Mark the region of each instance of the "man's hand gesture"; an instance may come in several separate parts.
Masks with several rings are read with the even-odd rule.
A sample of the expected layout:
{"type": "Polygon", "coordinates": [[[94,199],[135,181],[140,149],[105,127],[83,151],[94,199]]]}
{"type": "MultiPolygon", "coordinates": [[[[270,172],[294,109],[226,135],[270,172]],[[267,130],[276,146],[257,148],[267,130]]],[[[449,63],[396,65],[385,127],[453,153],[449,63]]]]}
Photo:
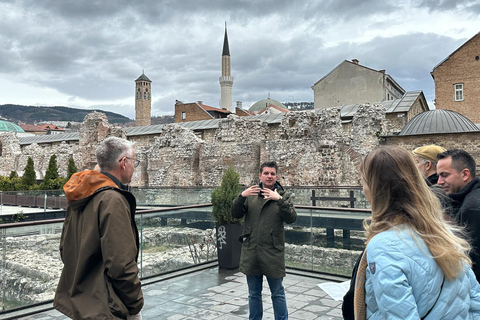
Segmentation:
{"type": "Polygon", "coordinates": [[[263,188],[265,189],[261,189],[261,194],[264,198],[265,199],[269,199],[277,201],[281,199],[282,198],[277,191],[277,189],[272,190],[268,188],[263,188]]]}
{"type": "Polygon", "coordinates": [[[254,185],[245,190],[241,193],[241,196],[246,197],[250,196],[254,196],[258,195],[261,191],[259,185],[254,185]]]}

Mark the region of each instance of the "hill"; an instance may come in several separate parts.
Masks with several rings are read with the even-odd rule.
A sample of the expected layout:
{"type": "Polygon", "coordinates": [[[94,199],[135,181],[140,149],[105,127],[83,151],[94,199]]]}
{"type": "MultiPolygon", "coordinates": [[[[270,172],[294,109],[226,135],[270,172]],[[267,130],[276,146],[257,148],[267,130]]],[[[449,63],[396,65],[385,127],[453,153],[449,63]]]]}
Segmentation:
{"type": "Polygon", "coordinates": [[[151,125],[163,124],[174,123],[174,116],[172,115],[168,115],[164,116],[152,116],[151,119],[151,125]]]}
{"type": "Polygon", "coordinates": [[[125,124],[134,121],[124,116],[116,113],[100,110],[91,110],[72,108],[60,106],[46,107],[40,106],[40,107],[6,104],[4,105],[0,105],[0,116],[12,122],[16,123],[20,122],[32,124],[36,122],[61,121],[78,122],[82,122],[87,114],[96,111],[104,113],[107,116],[109,123],[125,124]]]}

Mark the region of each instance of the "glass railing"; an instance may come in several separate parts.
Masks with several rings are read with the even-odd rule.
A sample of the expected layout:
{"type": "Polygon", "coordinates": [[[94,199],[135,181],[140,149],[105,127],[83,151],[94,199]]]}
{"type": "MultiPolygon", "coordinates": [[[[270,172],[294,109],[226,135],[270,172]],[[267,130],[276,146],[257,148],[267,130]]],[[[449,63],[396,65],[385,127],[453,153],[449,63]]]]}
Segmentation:
{"type": "Polygon", "coordinates": [[[286,266],[289,267],[350,277],[354,265],[359,255],[364,248],[364,242],[363,221],[372,214],[366,209],[335,208],[304,206],[296,206],[297,218],[296,222],[290,225],[285,225],[286,252],[285,250],[286,266]]]}
{"type": "MultiPolygon", "coordinates": [[[[28,191],[0,191],[0,216],[4,216],[0,222],[15,222],[51,219],[64,217],[64,213],[67,207],[67,202],[63,190],[32,190],[28,191]]],[[[370,207],[363,194],[361,187],[351,186],[334,187],[330,186],[322,187],[305,187],[299,186],[285,188],[292,193],[295,205],[330,207],[367,208],[370,207]]],[[[170,207],[192,205],[211,202],[211,194],[214,189],[213,187],[158,187],[154,188],[140,187],[134,187],[130,189],[135,196],[139,207],[170,207]]]]}
{"type": "MultiPolygon", "coordinates": [[[[330,207],[341,207],[370,208],[360,186],[318,186],[314,187],[308,186],[296,186],[294,187],[284,187],[293,195],[295,205],[330,207]],[[318,199],[312,201],[312,196],[318,199]]],[[[191,205],[211,202],[211,194],[214,189],[213,187],[133,187],[131,190],[135,196],[139,205],[148,206],[166,206],[191,205]]]]}
{"type": "MultiPolygon", "coordinates": [[[[62,268],[58,247],[63,223],[62,219],[31,222],[0,224],[0,271],[1,275],[0,290],[1,310],[7,310],[52,300],[62,268]]],[[[139,257],[140,277],[145,278],[199,264],[217,259],[215,225],[211,215],[211,204],[137,211],[136,220],[140,235],[140,253],[139,257]]],[[[346,276],[350,276],[353,265],[363,247],[362,220],[369,215],[369,210],[340,208],[324,208],[304,206],[297,206],[298,219],[294,224],[286,225],[286,266],[291,267],[346,276]]]]}
{"type": "Polygon", "coordinates": [[[141,278],[149,277],[217,259],[215,232],[215,226],[211,213],[211,206],[207,204],[181,207],[176,207],[172,209],[158,209],[142,211],[136,215],[137,226],[140,234],[140,246],[139,265],[141,278]]]}
{"type": "Polygon", "coordinates": [[[135,196],[137,200],[137,204],[143,206],[163,206],[167,207],[193,205],[203,203],[211,203],[211,194],[214,188],[204,187],[157,187],[153,188],[149,187],[132,187],[131,191],[135,196]]]}

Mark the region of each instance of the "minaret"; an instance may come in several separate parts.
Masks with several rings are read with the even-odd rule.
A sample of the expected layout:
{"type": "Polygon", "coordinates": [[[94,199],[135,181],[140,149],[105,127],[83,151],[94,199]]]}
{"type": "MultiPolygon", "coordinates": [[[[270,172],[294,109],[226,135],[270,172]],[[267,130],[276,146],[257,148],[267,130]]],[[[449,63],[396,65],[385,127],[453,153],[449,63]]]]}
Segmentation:
{"type": "Polygon", "coordinates": [[[219,79],[221,90],[221,98],[220,107],[228,110],[234,113],[232,99],[232,88],[234,79],[231,75],[230,55],[228,41],[226,23],[225,24],[225,32],[223,49],[222,58],[222,75],[219,79]]]}
{"type": "Polygon", "coordinates": [[[142,75],[134,82],[136,83],[135,90],[135,126],[147,126],[151,124],[151,81],[142,71],[142,75]]]}

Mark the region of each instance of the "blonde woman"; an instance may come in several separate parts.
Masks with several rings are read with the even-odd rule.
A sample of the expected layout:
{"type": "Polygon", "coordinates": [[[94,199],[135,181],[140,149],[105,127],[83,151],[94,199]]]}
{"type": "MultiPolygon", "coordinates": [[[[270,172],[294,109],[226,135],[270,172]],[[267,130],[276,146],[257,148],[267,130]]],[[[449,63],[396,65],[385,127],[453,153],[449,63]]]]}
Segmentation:
{"type": "Polygon", "coordinates": [[[425,319],[429,320],[480,319],[480,287],[470,267],[471,262],[468,255],[471,246],[459,235],[460,230],[445,221],[439,201],[427,186],[416,167],[411,153],[399,147],[382,147],[373,151],[365,157],[360,169],[362,177],[364,192],[372,208],[372,218],[364,222],[367,246],[361,260],[357,275],[354,303],[355,319],[425,319]]]}

